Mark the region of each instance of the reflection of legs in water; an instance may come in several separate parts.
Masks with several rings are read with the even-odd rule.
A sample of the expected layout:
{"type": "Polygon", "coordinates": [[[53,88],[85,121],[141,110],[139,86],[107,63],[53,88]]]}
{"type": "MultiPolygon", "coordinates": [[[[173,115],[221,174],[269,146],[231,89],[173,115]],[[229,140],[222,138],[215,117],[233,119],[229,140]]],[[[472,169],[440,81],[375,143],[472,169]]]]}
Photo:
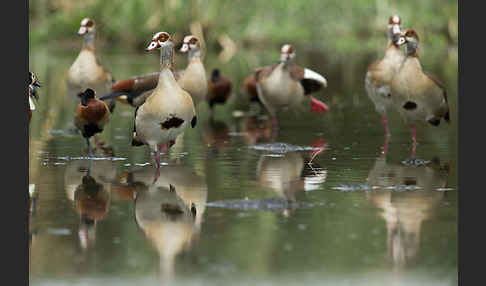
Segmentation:
{"type": "Polygon", "coordinates": [[[382,153],[383,155],[387,155],[389,142],[390,138],[390,136],[386,136],[385,141],[382,147],[382,153]]]}
{"type": "Polygon", "coordinates": [[[415,159],[416,157],[416,147],[417,143],[416,136],[416,132],[413,124],[410,124],[410,130],[412,138],[413,143],[412,148],[411,159],[415,159]]]}
{"type": "Polygon", "coordinates": [[[272,116],[272,142],[274,142],[278,137],[278,132],[279,126],[278,121],[276,117],[277,116],[272,116]]]}

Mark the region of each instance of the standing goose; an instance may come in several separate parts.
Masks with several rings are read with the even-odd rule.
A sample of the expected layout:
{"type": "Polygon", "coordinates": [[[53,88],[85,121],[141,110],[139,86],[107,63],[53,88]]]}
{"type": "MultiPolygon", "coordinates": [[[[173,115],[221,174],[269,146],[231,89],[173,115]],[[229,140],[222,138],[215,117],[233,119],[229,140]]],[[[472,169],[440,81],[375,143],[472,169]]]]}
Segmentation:
{"type": "Polygon", "coordinates": [[[80,95],[81,102],[78,104],[74,121],[75,126],[81,131],[82,135],[86,140],[88,147],[88,151],[90,156],[92,156],[90,145],[90,137],[94,136],[96,144],[98,145],[98,141],[95,134],[100,133],[103,131],[104,126],[108,121],[110,117],[110,112],[107,106],[104,102],[100,100],[95,97],[95,91],[89,88],[80,95]]]}
{"type": "MultiPolygon", "coordinates": [[[[99,94],[104,94],[109,91],[113,83],[112,75],[106,68],[98,63],[95,51],[95,46],[96,28],[95,23],[92,19],[84,18],[81,22],[81,26],[78,32],[79,35],[83,35],[84,37],[83,45],[81,51],[76,59],[69,69],[67,77],[67,85],[69,96],[79,102],[80,95],[86,88],[90,88],[94,90],[99,94]]],[[[115,101],[109,99],[107,103],[112,113],[115,106],[115,101]]]]}
{"type": "MultiPolygon", "coordinates": [[[[315,92],[328,85],[325,78],[319,74],[309,69],[303,68],[295,64],[293,60],[295,57],[295,50],[290,44],[284,44],[281,49],[281,56],[278,64],[257,70],[255,75],[257,83],[257,92],[260,100],[272,116],[273,125],[275,130],[277,127],[276,112],[281,109],[294,107],[301,103],[305,95],[315,92]]],[[[322,102],[310,96],[311,104],[311,111],[321,114],[327,111],[328,107],[322,102]]]]}
{"type": "Polygon", "coordinates": [[[160,164],[160,157],[159,150],[163,152],[169,147],[173,145],[177,136],[182,133],[189,124],[194,128],[196,124],[196,116],[193,101],[189,93],[183,90],[176,81],[172,72],[174,45],[168,33],[164,32],[158,32],[153,36],[152,41],[146,49],[148,51],[152,51],[159,48],[161,53],[160,59],[161,69],[158,82],[156,87],[152,93],[141,106],[136,109],[135,114],[135,123],[132,142],[132,145],[137,146],[144,144],[148,145],[153,152],[157,165],[157,173],[159,172],[160,164]]]}
{"type": "Polygon", "coordinates": [[[212,111],[214,104],[224,104],[231,95],[232,88],[232,84],[230,80],[226,77],[221,75],[219,69],[213,69],[210,80],[208,82],[208,97],[207,97],[209,105],[212,111]]]}
{"type": "Polygon", "coordinates": [[[406,58],[391,83],[391,90],[393,102],[395,106],[409,125],[413,142],[411,158],[415,160],[416,142],[416,136],[414,123],[418,121],[425,121],[434,126],[438,126],[442,118],[448,123],[450,122],[449,109],[446,92],[444,85],[431,73],[423,72],[419,59],[418,49],[419,43],[419,38],[417,34],[414,30],[407,30],[399,41],[400,45],[406,44],[406,58]]]}
{"type": "MultiPolygon", "coordinates": [[[[374,104],[376,110],[381,116],[386,133],[387,139],[390,135],[389,126],[387,120],[386,111],[392,103],[390,88],[391,80],[398,70],[399,67],[405,58],[405,56],[398,43],[398,39],[400,38],[401,26],[401,18],[396,15],[389,17],[388,32],[388,44],[383,59],[373,62],[368,68],[365,79],[365,86],[368,96],[374,104]]],[[[386,152],[387,147],[386,140],[384,148],[384,152],[386,152]]]]}
{"type": "MultiPolygon", "coordinates": [[[[201,101],[205,99],[208,92],[208,84],[206,78],[205,70],[200,57],[200,45],[198,39],[191,35],[185,37],[180,51],[184,53],[188,52],[188,58],[189,62],[185,70],[174,72],[171,66],[173,75],[180,87],[189,93],[193,100],[195,107],[201,101]]],[[[136,76],[116,82],[111,88],[111,92],[99,99],[104,100],[111,100],[115,99],[121,102],[137,107],[143,104],[147,98],[151,95],[159,80],[159,72],[152,73],[136,76]]]]}
{"type": "Polygon", "coordinates": [[[29,107],[28,111],[29,117],[28,116],[30,122],[32,115],[32,110],[35,110],[35,105],[33,99],[38,100],[38,96],[36,88],[41,86],[35,74],[34,73],[29,71],[29,82],[28,89],[29,107]]]}
{"type": "Polygon", "coordinates": [[[201,50],[199,40],[193,34],[188,36],[184,37],[183,44],[180,50],[183,53],[188,53],[188,64],[186,69],[178,72],[178,77],[177,81],[180,86],[190,94],[195,105],[206,99],[206,96],[208,92],[208,86],[205,69],[201,59],[201,50]]]}

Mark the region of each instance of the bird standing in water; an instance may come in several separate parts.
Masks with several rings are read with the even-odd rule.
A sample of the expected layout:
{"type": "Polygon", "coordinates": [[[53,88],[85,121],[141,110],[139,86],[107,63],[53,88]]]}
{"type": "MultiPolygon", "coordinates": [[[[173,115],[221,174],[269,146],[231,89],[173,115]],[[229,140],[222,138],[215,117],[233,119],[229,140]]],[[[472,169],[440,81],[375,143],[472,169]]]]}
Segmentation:
{"type": "Polygon", "coordinates": [[[41,86],[35,74],[34,73],[29,71],[29,82],[28,89],[29,107],[28,111],[29,117],[29,124],[32,116],[32,110],[35,110],[35,105],[33,99],[37,101],[39,97],[38,96],[36,87],[40,87],[41,86]]]}
{"type": "Polygon", "coordinates": [[[74,121],[76,127],[81,131],[82,135],[86,140],[88,148],[89,155],[92,156],[89,138],[94,137],[96,144],[99,147],[98,141],[95,134],[102,132],[105,125],[109,120],[110,116],[110,112],[108,106],[104,102],[100,100],[95,97],[95,91],[89,88],[80,94],[80,102],[77,107],[76,114],[74,121]]]}
{"type": "Polygon", "coordinates": [[[394,75],[396,74],[405,57],[404,51],[402,51],[398,42],[401,32],[401,18],[397,15],[389,17],[388,32],[388,44],[383,59],[373,62],[368,68],[365,79],[365,87],[369,98],[371,99],[375,106],[376,111],[381,115],[382,122],[386,133],[386,139],[383,148],[383,154],[387,153],[389,137],[391,136],[386,113],[389,108],[393,105],[392,100],[392,95],[390,85],[394,75]]]}
{"type": "Polygon", "coordinates": [[[214,104],[224,104],[231,95],[232,85],[230,80],[226,77],[221,75],[219,69],[213,69],[210,80],[208,82],[208,94],[207,98],[208,102],[212,112],[214,104]]]}
{"type": "Polygon", "coordinates": [[[414,161],[416,156],[416,146],[417,142],[414,122],[426,122],[434,126],[438,126],[443,118],[448,124],[450,121],[450,117],[446,91],[444,86],[435,75],[423,71],[419,59],[419,38],[417,33],[413,30],[406,30],[400,38],[399,45],[406,45],[406,57],[397,73],[394,77],[391,83],[392,100],[401,115],[409,125],[413,143],[411,156],[411,160],[414,161]]]}
{"type": "MultiPolygon", "coordinates": [[[[66,82],[69,96],[79,102],[80,95],[86,88],[90,88],[99,94],[104,94],[109,91],[113,83],[112,75],[103,65],[99,64],[96,54],[95,42],[96,32],[96,26],[94,20],[89,18],[84,18],[79,29],[78,34],[84,37],[81,51],[69,69],[66,82]]],[[[108,98],[107,103],[111,113],[115,107],[115,101],[108,98]]]]}
{"type": "Polygon", "coordinates": [[[183,132],[189,125],[194,128],[196,124],[196,116],[194,104],[190,94],[181,88],[174,77],[172,70],[173,66],[173,61],[174,45],[168,33],[164,32],[159,32],[154,35],[150,44],[146,49],[148,51],[159,49],[161,54],[160,59],[161,70],[159,75],[159,79],[155,89],[142,105],[137,108],[135,112],[135,120],[132,144],[135,146],[148,145],[153,152],[156,163],[156,175],[154,181],[157,181],[160,170],[160,156],[159,151],[164,152],[175,143],[177,136],[183,132]]]}
{"type": "MultiPolygon", "coordinates": [[[[255,73],[256,85],[258,97],[272,117],[273,127],[275,131],[278,129],[278,123],[276,117],[276,112],[283,109],[294,107],[301,103],[305,95],[318,91],[323,87],[327,87],[327,80],[319,74],[309,69],[300,67],[293,62],[296,54],[295,50],[290,44],[284,44],[281,49],[281,54],[279,63],[275,65],[258,69],[255,73]]],[[[311,111],[320,114],[325,113],[328,109],[327,105],[311,96],[309,96],[311,104],[311,111]]]]}

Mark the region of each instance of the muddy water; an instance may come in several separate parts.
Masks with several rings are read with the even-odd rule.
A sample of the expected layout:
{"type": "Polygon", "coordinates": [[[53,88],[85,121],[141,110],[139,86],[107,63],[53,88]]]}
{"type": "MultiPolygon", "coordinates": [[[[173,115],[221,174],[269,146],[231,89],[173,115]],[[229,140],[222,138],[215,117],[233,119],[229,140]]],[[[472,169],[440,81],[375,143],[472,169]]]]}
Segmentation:
{"type": "MultiPolygon", "coordinates": [[[[457,100],[457,61],[443,54],[443,61],[425,60],[424,67],[436,73],[445,83],[451,103],[453,124],[438,127],[418,126],[417,156],[427,165],[409,166],[402,162],[411,154],[410,132],[397,114],[390,114],[391,137],[386,156],[381,152],[385,140],[380,118],[365,93],[363,82],[365,67],[379,54],[327,57],[321,52],[298,53],[297,62],[323,74],[328,79],[329,87],[315,96],[328,104],[331,110],[323,116],[309,113],[308,101],[303,103],[302,110],[279,114],[280,131],[274,141],[271,136],[271,120],[256,114],[259,108],[247,106],[239,88],[244,77],[255,66],[272,63],[279,55],[274,53],[240,52],[226,64],[219,62],[217,55],[209,53],[206,59],[207,70],[218,67],[233,80],[233,95],[227,107],[218,106],[210,120],[207,104],[198,106],[198,127],[188,131],[162,159],[161,175],[156,184],[152,184],[154,172],[152,156],[146,148],[129,146],[134,109],[119,103],[109,124],[100,138],[106,148],[96,150],[94,160],[87,160],[85,141],[81,136],[70,131],[75,104],[66,97],[65,74],[78,51],[55,50],[44,47],[31,52],[30,65],[43,83],[39,103],[30,126],[30,179],[32,198],[30,225],[30,284],[35,285],[131,285],[138,283],[157,285],[170,282],[183,285],[272,284],[387,285],[455,285],[457,277],[457,124],[454,120],[457,100]],[[89,169],[91,179],[83,179],[89,169]]],[[[158,55],[115,53],[100,55],[101,60],[118,79],[137,74],[151,72],[158,69],[158,55]]],[[[176,65],[181,68],[187,61],[178,55],[176,65]]]]}

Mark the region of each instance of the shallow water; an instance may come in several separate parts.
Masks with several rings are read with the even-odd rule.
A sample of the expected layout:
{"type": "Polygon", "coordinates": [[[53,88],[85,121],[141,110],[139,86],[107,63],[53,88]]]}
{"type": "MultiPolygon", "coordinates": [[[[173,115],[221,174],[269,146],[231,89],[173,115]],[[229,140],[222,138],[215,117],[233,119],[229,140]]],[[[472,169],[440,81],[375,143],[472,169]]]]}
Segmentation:
{"type": "MultiPolygon", "coordinates": [[[[217,66],[233,80],[233,95],[227,107],[218,106],[211,121],[206,103],[198,106],[198,126],[186,132],[162,159],[161,175],[156,184],[152,185],[154,170],[152,156],[146,148],[129,146],[133,112],[131,107],[118,104],[111,120],[100,138],[108,149],[95,151],[95,160],[88,160],[84,138],[70,130],[75,105],[65,97],[64,74],[79,52],[40,47],[30,54],[30,68],[37,73],[42,85],[39,103],[30,124],[30,161],[29,180],[32,199],[30,225],[30,285],[158,285],[164,282],[185,285],[251,285],[322,284],[339,285],[457,285],[457,122],[439,127],[418,126],[417,157],[430,162],[419,167],[403,164],[412,151],[409,130],[396,114],[390,114],[391,136],[386,157],[380,153],[385,139],[380,118],[365,93],[363,82],[365,68],[377,55],[358,55],[333,58],[322,55],[318,51],[298,53],[297,62],[325,75],[330,87],[314,95],[331,107],[323,117],[309,112],[308,101],[303,102],[301,111],[279,113],[280,130],[274,143],[270,136],[271,122],[264,116],[253,116],[254,106],[248,113],[240,91],[242,79],[255,66],[273,63],[278,53],[240,52],[226,64],[219,62],[216,54],[208,53],[206,60],[208,73],[217,66]],[[95,183],[82,180],[88,169],[95,183]],[[244,110],[243,116],[233,116],[235,110],[244,110]],[[169,211],[179,205],[180,211],[169,211]]],[[[101,54],[100,58],[117,79],[158,70],[158,55],[117,53],[101,54]]],[[[424,69],[435,72],[447,87],[452,119],[456,118],[457,86],[457,60],[424,63],[424,69]]],[[[181,68],[185,63],[184,57],[178,56],[176,63],[181,68]]]]}

